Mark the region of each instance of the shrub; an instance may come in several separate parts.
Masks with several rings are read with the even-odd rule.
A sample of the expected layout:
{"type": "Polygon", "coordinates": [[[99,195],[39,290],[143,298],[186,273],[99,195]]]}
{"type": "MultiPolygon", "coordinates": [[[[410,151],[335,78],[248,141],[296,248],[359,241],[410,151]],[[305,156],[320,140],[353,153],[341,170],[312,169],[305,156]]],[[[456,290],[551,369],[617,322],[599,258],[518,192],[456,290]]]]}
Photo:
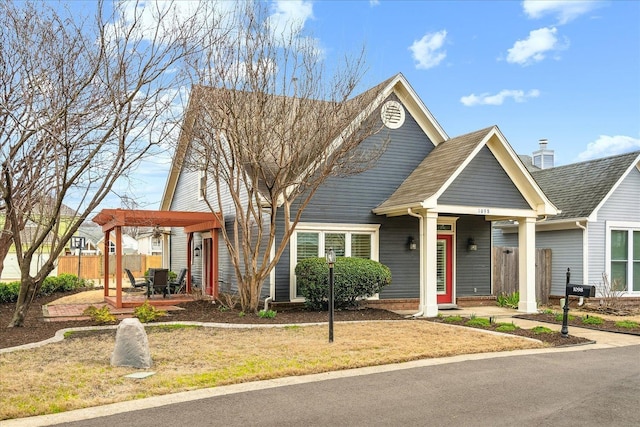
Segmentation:
{"type": "MultiPolygon", "coordinates": [[[[70,274],[62,274],[58,276],[50,276],[45,278],[38,292],[38,296],[48,296],[58,292],[70,291],[85,287],[93,287],[93,282],[82,279],[79,280],[76,275],[70,274]]],[[[21,282],[19,281],[13,281],[15,282],[4,283],[0,283],[0,302],[4,303],[17,301],[21,282]]]]}
{"type": "Polygon", "coordinates": [[[155,320],[166,315],[166,311],[159,310],[147,301],[145,301],[142,305],[135,308],[134,311],[133,316],[139,319],[143,323],[147,323],[155,320]]]}
{"type": "Polygon", "coordinates": [[[552,333],[553,331],[549,328],[542,326],[537,326],[531,329],[531,331],[535,334],[541,334],[552,333]]]}
{"type": "Polygon", "coordinates": [[[14,281],[6,283],[4,282],[0,283],[0,302],[5,303],[11,303],[17,301],[20,287],[20,281],[14,281]]]}
{"type": "Polygon", "coordinates": [[[519,301],[519,292],[516,291],[511,294],[502,293],[496,297],[497,306],[517,309],[519,301]]]}
{"type": "MultiPolygon", "coordinates": [[[[383,288],[391,283],[391,274],[389,268],[376,261],[366,259],[347,257],[338,257],[334,266],[334,295],[335,309],[357,307],[359,299],[372,296],[380,292],[383,288]]],[[[308,308],[316,310],[327,309],[328,303],[329,283],[328,285],[329,268],[324,258],[314,258],[304,259],[298,263],[295,270],[299,290],[306,300],[305,304],[308,308]]]]}
{"type": "Polygon", "coordinates": [[[105,324],[114,323],[117,321],[116,317],[110,312],[109,307],[105,305],[99,309],[94,306],[89,306],[84,310],[83,315],[91,317],[91,319],[97,323],[101,324],[105,324]]]}

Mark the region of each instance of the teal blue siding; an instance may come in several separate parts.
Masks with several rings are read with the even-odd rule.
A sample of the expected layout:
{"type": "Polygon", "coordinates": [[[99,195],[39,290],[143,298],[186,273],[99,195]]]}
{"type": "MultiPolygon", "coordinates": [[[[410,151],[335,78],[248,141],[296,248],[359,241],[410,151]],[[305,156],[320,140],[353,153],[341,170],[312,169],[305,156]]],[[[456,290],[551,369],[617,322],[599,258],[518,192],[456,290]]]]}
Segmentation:
{"type": "Polygon", "coordinates": [[[489,149],[485,145],[467,166],[451,184],[438,200],[439,204],[447,205],[474,206],[504,208],[531,209],[528,204],[489,149]]]}

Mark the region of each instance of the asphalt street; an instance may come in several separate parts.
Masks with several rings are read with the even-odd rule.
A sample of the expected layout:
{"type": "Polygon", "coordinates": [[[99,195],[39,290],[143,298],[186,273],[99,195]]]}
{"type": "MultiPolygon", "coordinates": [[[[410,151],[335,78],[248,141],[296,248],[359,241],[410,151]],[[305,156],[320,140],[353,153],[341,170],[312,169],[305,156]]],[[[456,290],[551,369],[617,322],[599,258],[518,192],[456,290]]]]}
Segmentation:
{"type": "Polygon", "coordinates": [[[402,425],[427,426],[640,426],[640,345],[615,348],[546,353],[462,361],[442,364],[302,383],[221,395],[148,409],[123,412],[108,416],[61,424],[65,426],[106,427],[134,425],[138,427],[185,426],[189,427],[247,425],[274,426],[395,426],[402,425]]]}

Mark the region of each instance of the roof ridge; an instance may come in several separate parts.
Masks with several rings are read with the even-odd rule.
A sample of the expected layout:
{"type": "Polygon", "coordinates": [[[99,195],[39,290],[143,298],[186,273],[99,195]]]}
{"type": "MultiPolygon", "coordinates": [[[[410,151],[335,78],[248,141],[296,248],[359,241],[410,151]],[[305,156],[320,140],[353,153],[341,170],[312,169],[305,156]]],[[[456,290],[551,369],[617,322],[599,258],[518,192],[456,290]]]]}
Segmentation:
{"type": "Polygon", "coordinates": [[[640,156],[640,150],[634,151],[598,158],[581,161],[542,169],[534,170],[533,173],[539,173],[544,171],[548,171],[560,169],[569,167],[582,166],[595,163],[599,163],[605,161],[610,161],[618,158],[625,157],[635,157],[640,156]]]}

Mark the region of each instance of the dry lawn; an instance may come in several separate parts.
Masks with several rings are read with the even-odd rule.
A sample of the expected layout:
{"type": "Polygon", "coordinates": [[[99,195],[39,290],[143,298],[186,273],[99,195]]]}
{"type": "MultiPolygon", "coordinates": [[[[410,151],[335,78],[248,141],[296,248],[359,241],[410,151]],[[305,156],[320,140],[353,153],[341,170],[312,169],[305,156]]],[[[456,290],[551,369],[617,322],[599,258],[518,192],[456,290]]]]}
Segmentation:
{"type": "Polygon", "coordinates": [[[327,326],[302,326],[253,329],[227,329],[196,327],[156,327],[147,329],[155,374],[141,381],[123,377],[138,370],[132,368],[110,367],[110,358],[114,345],[114,336],[106,334],[67,340],[35,349],[0,354],[0,420],[52,413],[157,395],[244,382],[315,373],[471,353],[503,351],[542,347],[542,343],[511,336],[498,336],[469,329],[417,321],[413,322],[377,322],[334,325],[335,343],[328,344],[327,326]]]}

